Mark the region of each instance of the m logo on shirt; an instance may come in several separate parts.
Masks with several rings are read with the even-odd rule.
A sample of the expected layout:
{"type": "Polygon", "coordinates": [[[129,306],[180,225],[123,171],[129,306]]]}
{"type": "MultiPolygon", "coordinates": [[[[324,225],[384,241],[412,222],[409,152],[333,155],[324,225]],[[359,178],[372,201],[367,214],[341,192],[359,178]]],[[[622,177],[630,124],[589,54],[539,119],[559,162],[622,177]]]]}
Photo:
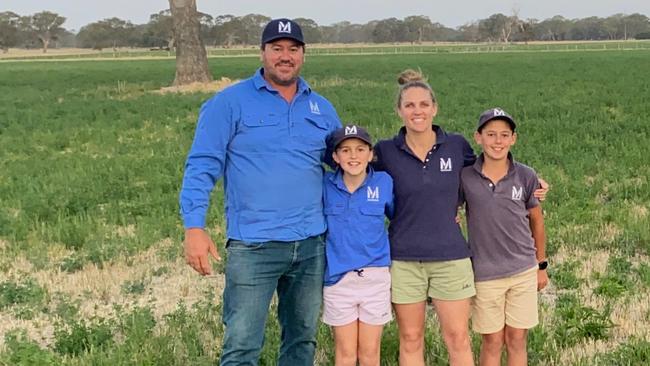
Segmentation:
{"type": "Polygon", "coordinates": [[[371,187],[367,187],[367,201],[378,202],[379,200],[379,187],[377,186],[373,188],[371,187]]]}
{"type": "Polygon", "coordinates": [[[355,126],[346,126],[345,129],[345,135],[356,135],[357,133],[357,127],[355,126]]]}
{"type": "Polygon", "coordinates": [[[317,102],[312,102],[310,99],[309,104],[311,113],[320,115],[320,111],[317,102]]]}
{"type": "Polygon", "coordinates": [[[523,187],[519,187],[519,189],[518,190],[516,186],[513,186],[512,189],[512,200],[522,200],[523,194],[523,187]]]}
{"type": "Polygon", "coordinates": [[[446,161],[444,158],[440,158],[440,171],[443,172],[451,172],[452,170],[452,163],[451,158],[447,158],[446,161]]]}
{"type": "Polygon", "coordinates": [[[284,23],[282,22],[278,22],[278,33],[291,33],[291,24],[290,22],[284,23]]]}

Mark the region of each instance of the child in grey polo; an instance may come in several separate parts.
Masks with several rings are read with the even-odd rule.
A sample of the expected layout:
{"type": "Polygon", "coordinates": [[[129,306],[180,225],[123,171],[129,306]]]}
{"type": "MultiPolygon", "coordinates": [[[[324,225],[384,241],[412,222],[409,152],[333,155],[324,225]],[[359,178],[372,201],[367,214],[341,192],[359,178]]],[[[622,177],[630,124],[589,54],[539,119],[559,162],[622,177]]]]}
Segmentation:
{"type": "Polygon", "coordinates": [[[514,160],[510,150],[517,138],[514,119],[500,108],[486,110],[480,117],[478,126],[474,136],[483,151],[474,164],[463,169],[461,173],[461,183],[462,195],[466,203],[469,243],[473,255],[472,259],[477,293],[473,303],[472,318],[472,328],[482,334],[481,359],[499,361],[504,343],[508,351],[509,364],[517,364],[526,359],[526,331],[538,323],[537,308],[537,291],[546,286],[548,279],[546,272],[545,239],[542,211],[533,193],[540,185],[534,170],[514,160]]]}

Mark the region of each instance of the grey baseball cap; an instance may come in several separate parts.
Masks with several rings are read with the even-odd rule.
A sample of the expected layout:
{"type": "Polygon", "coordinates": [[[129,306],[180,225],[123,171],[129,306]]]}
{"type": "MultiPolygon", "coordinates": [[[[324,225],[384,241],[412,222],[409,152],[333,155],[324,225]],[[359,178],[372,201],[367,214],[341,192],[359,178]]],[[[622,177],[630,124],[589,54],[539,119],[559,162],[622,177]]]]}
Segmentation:
{"type": "Polygon", "coordinates": [[[477,127],[477,131],[480,132],[484,125],[490,121],[495,119],[499,119],[508,122],[514,132],[516,124],[512,116],[500,108],[496,107],[485,111],[480,115],[477,127]]]}

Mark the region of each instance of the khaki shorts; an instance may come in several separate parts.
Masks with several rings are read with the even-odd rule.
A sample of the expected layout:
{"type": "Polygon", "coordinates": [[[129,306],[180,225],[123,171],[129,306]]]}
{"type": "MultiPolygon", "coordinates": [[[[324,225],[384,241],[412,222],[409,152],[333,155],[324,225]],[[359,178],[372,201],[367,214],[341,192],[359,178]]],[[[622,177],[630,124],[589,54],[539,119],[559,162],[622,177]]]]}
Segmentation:
{"type": "Polygon", "coordinates": [[[453,301],[470,298],[475,295],[473,272],[470,258],[463,259],[446,261],[392,261],[391,269],[392,287],[392,302],[398,304],[410,304],[424,301],[429,297],[433,299],[453,301]]]}
{"type": "Polygon", "coordinates": [[[476,295],[473,301],[472,312],[472,330],[482,334],[489,334],[498,332],[507,325],[513,328],[524,329],[529,329],[538,324],[537,265],[535,267],[509,277],[493,280],[476,282],[476,295]]]}

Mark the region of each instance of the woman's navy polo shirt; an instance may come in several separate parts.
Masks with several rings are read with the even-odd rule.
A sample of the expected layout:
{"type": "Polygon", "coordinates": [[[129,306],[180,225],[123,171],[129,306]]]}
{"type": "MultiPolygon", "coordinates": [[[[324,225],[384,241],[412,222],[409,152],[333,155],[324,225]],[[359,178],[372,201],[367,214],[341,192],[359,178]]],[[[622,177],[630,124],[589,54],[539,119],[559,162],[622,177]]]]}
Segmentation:
{"type": "Polygon", "coordinates": [[[407,145],[405,140],[406,132],[404,126],[393,139],[379,141],[374,149],[377,160],[373,165],[375,170],[388,172],[393,179],[394,187],[394,215],[390,223],[389,232],[392,259],[408,261],[442,261],[466,258],[471,256],[470,250],[458,224],[455,220],[459,203],[460,181],[460,174],[463,167],[474,163],[476,156],[467,140],[459,134],[447,133],[438,126],[432,125],[437,137],[436,143],[428,153],[425,163],[416,157],[407,145]]]}

